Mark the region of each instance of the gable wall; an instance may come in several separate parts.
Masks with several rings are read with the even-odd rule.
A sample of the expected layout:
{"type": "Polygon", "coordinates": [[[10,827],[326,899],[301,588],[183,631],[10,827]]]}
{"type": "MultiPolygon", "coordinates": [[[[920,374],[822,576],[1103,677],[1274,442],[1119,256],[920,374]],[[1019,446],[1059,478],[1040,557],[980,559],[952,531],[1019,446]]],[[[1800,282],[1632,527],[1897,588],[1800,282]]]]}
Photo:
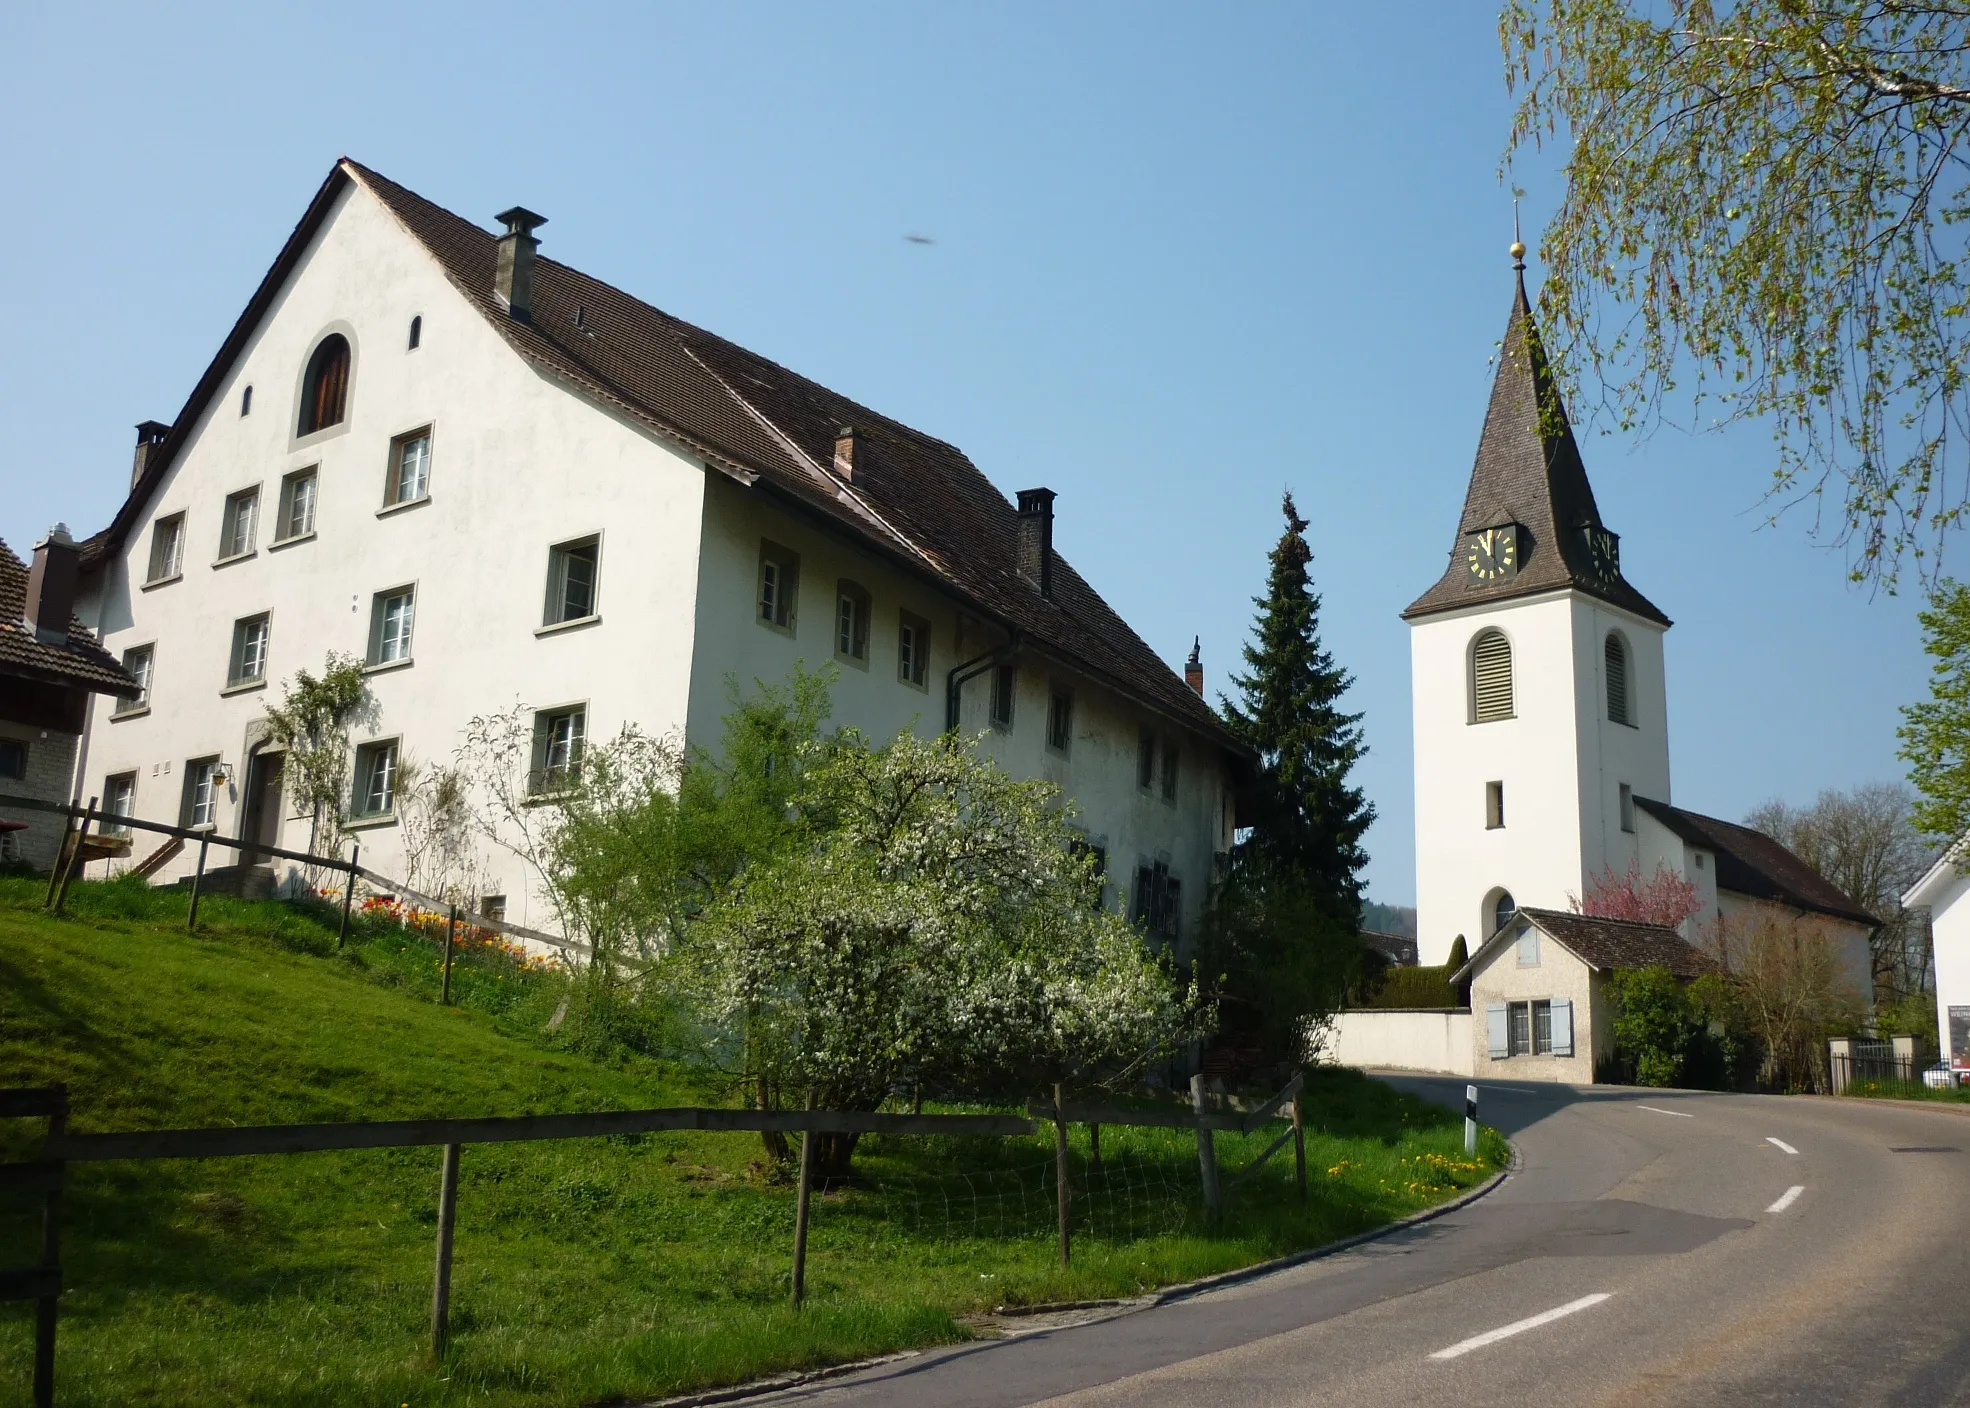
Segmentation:
{"type": "Polygon", "coordinates": [[[1471,976],[1470,1001],[1473,1055],[1472,1066],[1480,1078],[1547,1081],[1586,1084],[1593,1082],[1595,1052],[1603,1042],[1611,1044],[1611,1026],[1603,1021],[1593,972],[1586,963],[1542,931],[1537,966],[1520,966],[1516,942],[1501,944],[1471,976]],[[1488,1011],[1490,1004],[1566,998],[1574,1005],[1574,1056],[1523,1055],[1496,1060],[1489,1055],[1488,1011]]]}
{"type": "MultiPolygon", "coordinates": [[[[413,665],[371,677],[381,715],[367,735],[400,735],[408,753],[431,762],[448,759],[470,717],[513,706],[588,702],[590,737],[608,736],[627,720],[658,733],[680,730],[686,718],[703,473],[698,462],[536,374],[450,284],[422,248],[368,194],[352,188],[340,200],[102,581],[95,608],[106,645],[115,652],[155,641],[154,693],[148,716],[111,722],[109,700],[97,701],[86,791],[113,772],[138,771],[138,815],[177,822],[184,760],[213,753],[241,766],[260,717],[296,669],[320,670],[326,651],[366,652],[373,592],[416,583],[413,665]],[[601,532],[600,625],[540,638],[549,544],[601,532]],[[332,326],[349,336],[355,353],[345,425],[297,444],[295,433],[302,370],[319,337],[332,326]],[[428,503],[380,516],[391,437],[429,423],[434,428],[428,503]],[[224,695],[234,619],[265,609],[273,612],[268,690],[224,695]],[[313,463],[321,466],[315,540],[271,548],[282,475],[313,463]],[[256,483],[262,492],[256,556],[214,569],[226,494],[256,483]],[[188,510],[183,580],[143,591],[153,518],[188,510]],[[405,350],[411,316],[423,316],[421,348],[405,350]],[[238,414],[244,385],[255,386],[251,415],[238,414]]],[[[509,895],[509,918],[525,924],[549,920],[512,857],[489,851],[493,889],[509,895]]],[[[362,833],[365,864],[408,881],[394,827],[362,833]]],[[[239,776],[221,806],[219,831],[237,833],[239,776]]],[[[280,844],[305,848],[307,826],[289,822],[280,844]]]]}

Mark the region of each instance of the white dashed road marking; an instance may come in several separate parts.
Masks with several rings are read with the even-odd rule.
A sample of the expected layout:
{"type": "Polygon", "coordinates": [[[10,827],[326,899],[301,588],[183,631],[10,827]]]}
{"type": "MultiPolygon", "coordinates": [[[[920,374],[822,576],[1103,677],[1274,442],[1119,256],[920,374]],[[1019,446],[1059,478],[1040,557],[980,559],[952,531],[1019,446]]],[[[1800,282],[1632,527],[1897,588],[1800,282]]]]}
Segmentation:
{"type": "Polygon", "coordinates": [[[1547,1324],[1608,1300],[1611,1293],[1594,1293],[1560,1306],[1470,1338],[1433,1353],[1429,1357],[1436,1360],[1449,1360],[1521,1333],[1547,1324]]]}
{"type": "Polygon", "coordinates": [[[1800,1152],[1795,1147],[1780,1139],[1768,1136],[1766,1141],[1789,1155],[1796,1155],[1800,1152]]]}
{"type": "Polygon", "coordinates": [[[1766,1209],[1767,1213],[1774,1214],[1783,1212],[1792,1205],[1804,1190],[1803,1185],[1794,1185],[1787,1190],[1766,1209]]]}
{"type": "Polygon", "coordinates": [[[1635,1108],[1656,1113],[1686,1118],[1694,1118],[1689,1113],[1665,1109],[1645,1104],[1637,1104],[1635,1108]]]}

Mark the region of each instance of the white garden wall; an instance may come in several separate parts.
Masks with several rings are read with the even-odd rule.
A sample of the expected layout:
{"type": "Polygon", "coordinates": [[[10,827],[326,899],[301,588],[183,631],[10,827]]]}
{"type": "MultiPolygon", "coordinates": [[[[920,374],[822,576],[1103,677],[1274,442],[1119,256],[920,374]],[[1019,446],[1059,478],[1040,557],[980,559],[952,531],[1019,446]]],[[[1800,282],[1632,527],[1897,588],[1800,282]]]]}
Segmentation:
{"type": "Polygon", "coordinates": [[[1470,1009],[1351,1009],[1341,1013],[1318,1054],[1321,1059],[1350,1067],[1414,1070],[1465,1076],[1473,1075],[1472,1015],[1470,1009]]]}

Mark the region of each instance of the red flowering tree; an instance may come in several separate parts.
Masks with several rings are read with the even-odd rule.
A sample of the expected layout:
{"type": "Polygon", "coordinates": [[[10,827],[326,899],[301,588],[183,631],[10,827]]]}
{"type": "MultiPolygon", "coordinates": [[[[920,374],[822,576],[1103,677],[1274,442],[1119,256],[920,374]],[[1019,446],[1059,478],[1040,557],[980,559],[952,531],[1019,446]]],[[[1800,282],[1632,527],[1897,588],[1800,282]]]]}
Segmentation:
{"type": "Polygon", "coordinates": [[[1610,867],[1594,878],[1584,896],[1568,895],[1572,911],[1592,916],[1641,922],[1676,928],[1704,906],[1694,883],[1660,865],[1646,878],[1641,874],[1638,862],[1632,862],[1626,874],[1618,874],[1610,867]]]}

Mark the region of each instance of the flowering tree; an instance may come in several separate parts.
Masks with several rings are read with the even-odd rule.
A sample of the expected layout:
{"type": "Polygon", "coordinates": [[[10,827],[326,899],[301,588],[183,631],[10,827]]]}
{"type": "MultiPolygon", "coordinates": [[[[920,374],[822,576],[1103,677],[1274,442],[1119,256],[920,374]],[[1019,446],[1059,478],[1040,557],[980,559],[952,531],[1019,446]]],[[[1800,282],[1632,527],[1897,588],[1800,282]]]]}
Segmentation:
{"type": "MultiPolygon", "coordinates": [[[[928,740],[907,733],[879,748],[850,733],[807,745],[793,798],[800,841],[739,873],[687,934],[673,973],[707,1030],[723,1036],[722,1061],[775,1104],[810,1090],[826,1109],[874,1109],[898,1086],[923,1083],[981,1093],[1116,1073],[1196,1035],[1196,999],[1121,915],[1102,906],[1091,857],[1075,853],[1070,818],[1051,784],[1012,779],[955,734],[928,740]]],[[[846,1172],[855,1137],[824,1136],[816,1148],[825,1174],[846,1172]]]]}
{"type": "Polygon", "coordinates": [[[1645,879],[1637,863],[1633,861],[1625,874],[1617,874],[1610,866],[1594,879],[1584,896],[1568,895],[1573,912],[1598,917],[1618,919],[1677,928],[1704,906],[1695,885],[1682,876],[1660,865],[1645,879]]]}
{"type": "MultiPolygon", "coordinates": [[[[287,789],[295,805],[306,810],[311,820],[308,851],[313,854],[338,853],[344,837],[344,804],[350,769],[349,730],[352,724],[374,717],[375,703],[368,690],[360,659],[330,651],[319,675],[301,669],[285,684],[282,703],[266,709],[269,738],[286,750],[285,772],[287,789]]],[[[322,877],[313,866],[307,879],[311,887],[321,885],[322,877]]]]}

